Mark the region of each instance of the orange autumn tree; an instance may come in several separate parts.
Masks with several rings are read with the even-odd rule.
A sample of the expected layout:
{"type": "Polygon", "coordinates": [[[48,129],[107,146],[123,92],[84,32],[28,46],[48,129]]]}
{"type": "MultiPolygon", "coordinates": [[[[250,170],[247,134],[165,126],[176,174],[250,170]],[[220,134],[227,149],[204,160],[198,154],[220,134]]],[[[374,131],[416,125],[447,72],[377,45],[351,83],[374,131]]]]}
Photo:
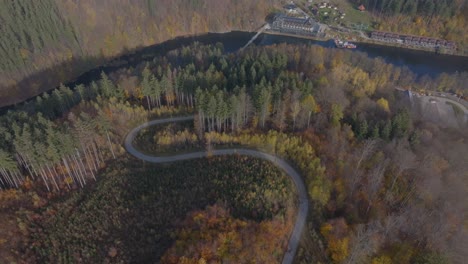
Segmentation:
{"type": "Polygon", "coordinates": [[[177,239],[171,248],[166,251],[161,260],[161,263],[166,264],[231,263],[245,263],[249,262],[262,263],[275,263],[280,262],[285,251],[288,236],[291,230],[291,226],[287,225],[287,221],[283,221],[275,219],[258,222],[234,218],[227,209],[217,204],[212,206],[208,206],[205,210],[198,210],[190,213],[176,232],[177,239]]]}

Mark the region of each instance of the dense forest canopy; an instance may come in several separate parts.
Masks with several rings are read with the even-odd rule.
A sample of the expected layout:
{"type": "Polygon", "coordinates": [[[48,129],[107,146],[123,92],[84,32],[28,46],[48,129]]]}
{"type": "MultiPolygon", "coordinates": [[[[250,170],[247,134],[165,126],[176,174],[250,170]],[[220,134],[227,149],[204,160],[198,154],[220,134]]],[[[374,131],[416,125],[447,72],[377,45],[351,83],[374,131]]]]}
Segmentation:
{"type": "Polygon", "coordinates": [[[468,21],[468,5],[466,0],[366,0],[362,1],[352,0],[357,5],[364,4],[366,8],[371,13],[373,22],[373,28],[380,30],[408,34],[434,37],[454,41],[461,52],[466,54],[468,45],[468,34],[465,33],[468,21]]]}
{"type": "MultiPolygon", "coordinates": [[[[363,53],[305,45],[274,45],[267,47],[251,47],[227,54],[222,44],[206,45],[195,43],[110,72],[101,72],[99,79],[72,87],[59,84],[120,54],[180,36],[234,30],[254,30],[264,23],[267,15],[278,10],[284,2],[277,0],[118,0],[0,0],[0,105],[16,103],[35,95],[34,100],[14,105],[0,117],[0,260],[13,263],[128,262],[197,263],[224,262],[245,263],[254,259],[261,264],[279,262],[286,250],[297,208],[293,186],[284,173],[266,161],[236,155],[193,160],[163,165],[149,164],[129,156],[121,145],[128,131],[147,120],[170,116],[194,115],[193,122],[144,130],[133,143],[149,154],[167,154],[243,146],[278,156],[290,163],[302,176],[310,203],[309,214],[296,259],[296,263],[373,264],[465,263],[468,258],[467,200],[468,174],[466,153],[468,146],[467,121],[462,108],[452,103],[446,116],[429,107],[422,96],[410,97],[394,88],[421,92],[438,91],[468,97],[468,72],[418,77],[407,68],[390,65],[381,58],[370,58],[363,53]]],[[[456,41],[460,48],[468,46],[466,0],[350,0],[356,7],[363,3],[372,18],[372,29],[436,37],[456,41]]]]}
{"type": "MultiPolygon", "coordinates": [[[[98,65],[105,63],[108,59],[123,53],[165,41],[183,35],[192,35],[210,32],[224,32],[234,30],[255,30],[264,23],[267,15],[280,9],[283,2],[276,0],[247,1],[185,0],[170,1],[164,0],[113,1],[109,0],[58,0],[16,1],[0,0],[0,21],[3,25],[0,30],[0,106],[14,104],[57,86],[98,65]]],[[[372,28],[382,30],[436,37],[455,41],[462,50],[468,45],[468,34],[464,34],[467,10],[466,0],[439,1],[431,0],[410,1],[398,0],[375,1],[353,1],[357,4],[365,3],[375,17],[372,28]]]]}
{"type": "Polygon", "coordinates": [[[13,72],[24,68],[28,68],[28,57],[33,55],[42,53],[46,50],[54,50],[58,48],[68,48],[72,50],[78,46],[78,36],[76,36],[69,21],[62,17],[58,9],[53,0],[40,0],[38,1],[4,1],[0,2],[0,22],[4,25],[0,28],[2,37],[0,43],[1,47],[0,52],[1,59],[0,70],[3,72],[13,72]]]}
{"type": "MultiPolygon", "coordinates": [[[[195,44],[175,50],[134,67],[101,74],[100,80],[71,88],[64,86],[17,107],[0,117],[0,188],[1,213],[11,236],[1,230],[8,242],[0,246],[0,253],[13,260],[76,260],[83,256],[90,259],[125,258],[142,250],[140,257],[156,257],[146,251],[148,243],[159,243],[160,237],[130,236],[134,243],[124,244],[110,234],[122,226],[120,220],[130,213],[151,215],[152,210],[129,210],[126,197],[147,202],[163,193],[173,192],[172,171],[164,170],[168,178],[151,177],[151,181],[168,180],[168,188],[151,190],[148,177],[153,172],[148,166],[127,157],[121,143],[128,131],[145,120],[162,115],[197,114],[192,128],[168,133],[157,131],[139,139],[139,143],[200,148],[247,146],[278,155],[291,162],[302,174],[311,202],[311,212],[297,258],[298,262],[372,263],[463,263],[466,258],[467,231],[465,227],[467,204],[464,199],[466,192],[466,122],[450,127],[424,117],[424,109],[418,100],[413,104],[394,87],[464,92],[467,73],[418,78],[408,69],[392,66],[379,59],[368,58],[365,54],[305,45],[281,45],[266,47],[251,47],[236,53],[226,54],[222,45],[195,44]],[[105,237],[107,247],[97,250],[101,237],[105,237]],[[111,218],[101,209],[117,208],[111,218]],[[83,188],[84,196],[72,194],[83,188]],[[116,192],[118,199],[105,199],[116,192]],[[132,188],[122,187],[131,182],[132,188]]],[[[241,196],[225,191],[233,186],[218,185],[223,173],[216,173],[209,192],[202,188],[182,188],[181,193],[190,197],[197,191],[210,197],[216,189],[226,196],[220,200],[230,200],[231,216],[224,206],[212,208],[213,202],[185,208],[195,212],[177,211],[178,226],[174,226],[175,236],[161,244],[159,254],[169,263],[195,258],[205,245],[211,250],[223,240],[208,239],[197,245],[186,236],[211,235],[214,231],[202,221],[192,222],[195,213],[203,219],[219,211],[219,218],[212,217],[213,224],[227,218],[233,225],[213,225],[226,231],[238,226],[255,229],[264,218],[262,214],[248,215],[258,203],[243,203],[242,197],[248,196],[251,189],[242,187],[250,179],[241,179],[239,190],[248,192],[241,196]],[[187,255],[179,254],[178,249],[190,248],[187,255]]],[[[270,198],[269,194],[285,195],[284,181],[260,183],[258,190],[270,188],[269,192],[255,192],[265,206],[262,210],[267,219],[286,208],[270,198]]],[[[211,159],[184,163],[205,168],[208,161],[214,172],[224,170],[223,164],[211,159]]],[[[287,223],[284,218],[273,218],[272,222],[264,223],[265,236],[273,235],[272,227],[287,223]]],[[[236,229],[231,240],[236,242],[249,241],[244,229],[236,229]]],[[[152,232],[151,221],[136,229],[152,232]]],[[[225,163],[237,166],[243,162],[228,159],[225,163]]],[[[236,254],[242,247],[237,244],[228,253],[236,254]]],[[[197,181],[198,174],[185,184],[197,181]]],[[[277,252],[277,246],[264,248],[277,252]]],[[[260,166],[253,160],[250,167],[260,166]]],[[[180,171],[189,167],[179,166],[180,171]]]]}
{"type": "Polygon", "coordinates": [[[434,16],[451,17],[467,9],[467,0],[368,0],[358,1],[354,0],[354,2],[365,5],[366,8],[380,13],[396,15],[402,13],[412,15],[426,15],[430,17],[434,16]]]}
{"type": "MultiPolygon", "coordinates": [[[[3,148],[10,160],[15,156],[19,157],[22,164],[34,175],[42,177],[48,188],[47,172],[41,169],[58,162],[69,163],[73,158],[77,147],[85,154],[92,176],[103,159],[97,146],[105,147],[115,156],[111,141],[113,130],[110,124],[117,117],[107,114],[98,103],[89,103],[89,107],[95,109],[93,113],[69,112],[78,102],[106,98],[122,101],[132,98],[142,102],[149,109],[158,108],[164,105],[171,106],[183,105],[191,108],[195,107],[199,114],[199,129],[210,131],[239,130],[250,124],[263,128],[272,124],[281,131],[292,125],[292,130],[311,127],[312,116],[326,110],[337,115],[330,120],[337,124],[343,117],[342,112],[351,105],[358,107],[345,119],[359,139],[374,138],[393,139],[410,135],[408,111],[398,106],[396,98],[392,94],[395,87],[406,87],[414,90],[425,89],[463,93],[468,74],[442,75],[435,79],[423,78],[416,82],[415,75],[409,70],[391,66],[378,59],[370,59],[361,54],[353,54],[337,50],[329,50],[317,47],[307,50],[308,56],[299,56],[305,47],[282,46],[288,53],[278,52],[274,47],[249,51],[242,57],[224,53],[221,44],[211,47],[196,45],[169,53],[137,68],[113,73],[111,79],[103,72],[101,79],[86,86],[78,85],[72,90],[64,85],[50,93],[45,93],[34,101],[17,107],[18,111],[11,111],[0,119],[2,126],[3,148]],[[70,123],[56,124],[49,120],[61,117],[65,112],[70,123]],[[60,131],[67,140],[54,140],[60,131]],[[50,148],[46,156],[42,155],[42,150],[46,147],[50,148]],[[42,139],[37,142],[31,139],[35,137],[42,139]],[[318,104],[320,100],[326,103],[318,104]],[[108,142],[103,145],[98,142],[108,142]]],[[[140,113],[140,109],[131,109],[132,113],[124,118],[129,118],[140,113]]],[[[16,170],[12,160],[9,166],[16,177],[16,170]]],[[[114,130],[117,135],[124,132],[114,130]]],[[[119,106],[130,110],[129,106],[119,106]]]]}
{"type": "Polygon", "coordinates": [[[223,32],[233,30],[253,30],[264,22],[265,17],[280,1],[274,0],[246,1],[210,0],[197,1],[187,0],[170,1],[166,0],[139,0],[135,1],[89,0],[80,1],[68,0],[58,0],[18,1],[0,0],[0,21],[2,25],[0,31],[0,105],[12,104],[21,101],[75,77],[81,73],[103,63],[108,58],[133,49],[158,43],[183,35],[191,35],[210,32],[223,32]]]}

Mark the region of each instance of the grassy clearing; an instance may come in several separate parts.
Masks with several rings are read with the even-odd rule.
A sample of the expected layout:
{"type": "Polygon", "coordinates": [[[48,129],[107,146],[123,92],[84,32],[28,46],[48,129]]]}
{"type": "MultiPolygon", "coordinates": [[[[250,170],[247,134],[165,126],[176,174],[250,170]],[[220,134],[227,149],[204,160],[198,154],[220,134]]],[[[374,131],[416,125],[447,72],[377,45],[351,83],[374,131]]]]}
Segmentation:
{"type": "Polygon", "coordinates": [[[203,146],[199,144],[198,138],[196,141],[183,141],[183,134],[179,137],[182,142],[178,143],[171,142],[168,140],[172,140],[173,136],[179,133],[179,135],[183,132],[187,135],[194,135],[193,124],[193,120],[188,121],[166,124],[152,126],[142,130],[137,136],[134,141],[134,146],[140,151],[146,154],[165,156],[171,155],[178,153],[190,152],[194,150],[202,150],[203,146]]]}
{"type": "Polygon", "coordinates": [[[349,26],[363,24],[367,25],[370,27],[372,24],[372,18],[370,14],[366,11],[364,12],[357,10],[357,7],[346,0],[333,0],[329,2],[337,6],[338,6],[339,10],[343,11],[347,14],[343,20],[344,23],[349,26]]]}
{"type": "MultiPolygon", "coordinates": [[[[318,9],[317,19],[322,22],[331,25],[336,25],[343,24],[348,27],[365,30],[371,30],[372,28],[373,21],[372,17],[368,11],[362,12],[357,9],[357,6],[351,3],[347,0],[332,0],[327,2],[334,6],[338,7],[338,10],[327,8],[318,9]],[[345,17],[341,20],[339,12],[345,13],[345,17]],[[328,14],[324,16],[324,12],[328,12],[328,14]]],[[[311,5],[306,1],[299,1],[298,4],[310,13],[312,12],[312,7],[315,7],[317,3],[318,5],[323,1],[316,1],[311,5]]]]}
{"type": "MultiPolygon", "coordinates": [[[[204,140],[200,140],[194,131],[193,126],[193,121],[181,122],[151,126],[142,130],[137,136],[134,141],[135,148],[144,154],[156,156],[171,156],[177,154],[183,154],[200,151],[204,151],[217,149],[218,150],[234,148],[248,148],[250,147],[235,143],[223,144],[214,144],[208,145],[204,140]]],[[[255,149],[268,151],[260,147],[255,149]]]]}

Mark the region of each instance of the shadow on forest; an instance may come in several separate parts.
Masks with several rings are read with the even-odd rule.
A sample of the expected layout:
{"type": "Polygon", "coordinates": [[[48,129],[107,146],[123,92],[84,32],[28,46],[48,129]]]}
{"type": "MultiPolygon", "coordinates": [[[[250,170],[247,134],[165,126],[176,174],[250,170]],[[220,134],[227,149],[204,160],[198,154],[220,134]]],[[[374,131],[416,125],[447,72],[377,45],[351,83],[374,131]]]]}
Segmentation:
{"type": "MultiPolygon", "coordinates": [[[[105,58],[102,55],[97,57],[93,57],[79,58],[66,61],[40,71],[23,79],[15,85],[11,86],[0,86],[0,106],[2,106],[0,113],[6,112],[8,110],[14,108],[17,104],[34,100],[36,96],[48,91],[51,91],[62,83],[84,72],[87,72],[81,76],[87,75],[89,70],[99,64],[104,62],[105,58]]],[[[81,77],[76,78],[80,79],[81,77]]]]}
{"type": "Polygon", "coordinates": [[[44,92],[51,91],[61,83],[71,88],[78,84],[82,84],[86,85],[95,80],[100,79],[100,75],[103,71],[107,74],[122,68],[135,66],[144,61],[151,61],[157,55],[162,55],[172,50],[189,45],[196,41],[202,44],[211,44],[219,42],[223,44],[225,52],[233,52],[243,46],[251,37],[255,33],[237,32],[233,31],[228,34],[216,33],[210,33],[194,36],[183,36],[179,37],[146,47],[139,46],[133,49],[124,48],[120,54],[111,58],[107,58],[103,56],[92,56],[70,60],[41,71],[24,79],[14,86],[4,87],[0,87],[0,115],[24,102],[28,103],[44,92]]]}

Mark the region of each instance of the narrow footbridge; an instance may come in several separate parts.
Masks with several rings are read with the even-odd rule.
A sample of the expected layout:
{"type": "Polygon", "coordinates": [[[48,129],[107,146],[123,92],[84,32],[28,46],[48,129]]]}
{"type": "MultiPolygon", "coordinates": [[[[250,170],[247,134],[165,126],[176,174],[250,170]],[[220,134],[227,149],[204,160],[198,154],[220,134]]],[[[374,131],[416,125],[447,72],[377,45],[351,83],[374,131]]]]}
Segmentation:
{"type": "Polygon", "coordinates": [[[255,39],[257,39],[260,34],[261,34],[266,30],[270,28],[270,26],[268,23],[266,24],[259,29],[258,31],[247,44],[242,47],[241,50],[246,48],[247,47],[255,41],[255,39]]]}

